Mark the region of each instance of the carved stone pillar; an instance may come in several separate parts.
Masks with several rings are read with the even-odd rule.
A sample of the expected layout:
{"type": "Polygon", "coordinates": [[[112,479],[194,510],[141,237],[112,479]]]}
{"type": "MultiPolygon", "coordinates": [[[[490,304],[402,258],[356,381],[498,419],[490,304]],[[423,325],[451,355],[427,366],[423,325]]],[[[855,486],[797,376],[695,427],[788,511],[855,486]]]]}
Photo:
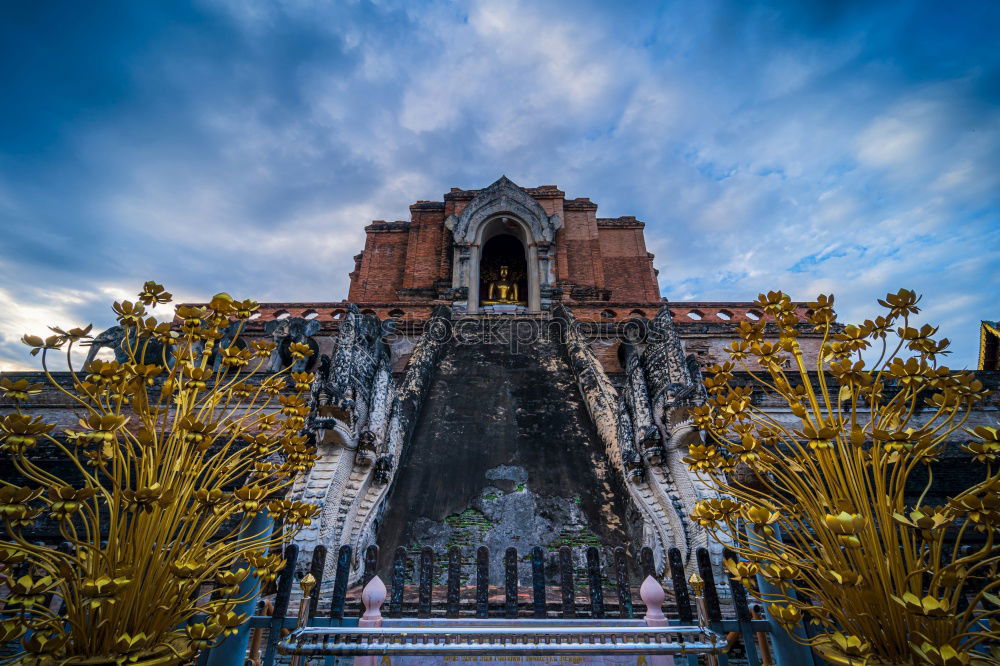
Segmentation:
{"type": "Polygon", "coordinates": [[[627,380],[625,394],[625,400],[631,414],[634,427],[634,445],[645,461],[651,465],[661,464],[664,455],[662,435],[654,420],[650,404],[645,373],[640,361],[639,355],[632,344],[623,341],[621,348],[621,355],[624,360],[627,380]]]}

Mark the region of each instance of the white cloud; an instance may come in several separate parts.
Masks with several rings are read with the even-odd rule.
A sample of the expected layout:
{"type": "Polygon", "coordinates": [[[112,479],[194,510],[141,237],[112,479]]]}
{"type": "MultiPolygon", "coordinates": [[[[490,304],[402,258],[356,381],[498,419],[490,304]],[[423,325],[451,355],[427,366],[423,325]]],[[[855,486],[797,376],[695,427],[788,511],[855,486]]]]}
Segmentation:
{"type": "MultiPolygon", "coordinates": [[[[857,12],[833,28],[795,25],[802,12],[708,2],[645,7],[486,0],[470,3],[248,3],[229,0],[209,4],[224,29],[204,43],[169,34],[130,60],[135,91],[153,98],[149,103],[125,97],[112,110],[60,129],[68,144],[46,149],[57,158],[22,184],[0,166],[0,213],[31,233],[0,248],[11,275],[28,268],[49,293],[30,292],[0,275],[0,284],[20,322],[65,323],[117,295],[117,285],[157,278],[185,300],[201,300],[222,289],[260,300],[336,300],[347,295],[347,274],[364,242],[363,226],[372,219],[403,219],[412,200],[437,198],[451,186],[482,187],[504,172],[525,186],[551,183],[601,204],[601,215],[634,214],[646,221],[647,246],[656,254],[664,293],[672,299],[746,300],[760,291],[782,287],[801,297],[835,291],[844,318],[869,314],[875,297],[906,285],[954,307],[934,310],[967,361],[974,357],[974,319],[993,317],[1000,227],[1000,115],[984,87],[996,63],[966,62],[956,53],[936,76],[917,77],[930,67],[903,61],[913,53],[879,51],[908,31],[911,12],[857,12]],[[76,280],[77,269],[83,303],[60,302],[59,288],[76,280]]],[[[10,336],[0,327],[0,355],[10,336]]]]}

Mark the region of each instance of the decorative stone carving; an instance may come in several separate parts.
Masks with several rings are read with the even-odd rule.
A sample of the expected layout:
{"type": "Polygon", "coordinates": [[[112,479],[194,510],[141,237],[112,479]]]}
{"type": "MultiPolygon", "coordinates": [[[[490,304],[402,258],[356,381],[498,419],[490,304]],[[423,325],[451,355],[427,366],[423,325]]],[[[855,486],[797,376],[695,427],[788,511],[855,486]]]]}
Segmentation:
{"type": "Polygon", "coordinates": [[[674,326],[669,308],[665,305],[652,320],[647,338],[647,346],[642,358],[642,362],[649,385],[650,402],[655,414],[668,423],[674,410],[692,406],[704,400],[705,396],[704,387],[694,379],[679,336],[674,326]]]}
{"type": "Polygon", "coordinates": [[[651,547],[660,566],[666,562],[667,549],[673,545],[689,551],[682,518],[671,500],[669,484],[666,475],[655,469],[640,470],[642,459],[634,448],[635,435],[631,423],[623,423],[623,416],[631,420],[623,397],[619,396],[569,309],[558,305],[552,315],[563,322],[566,350],[590,415],[605,446],[610,460],[623,479],[631,479],[632,483],[623,484],[629,493],[633,503],[643,516],[643,544],[651,547]]]}
{"type": "Polygon", "coordinates": [[[392,400],[385,429],[385,443],[381,450],[382,454],[364,478],[358,477],[361,486],[355,506],[348,512],[353,516],[344,525],[341,543],[353,543],[356,552],[361,552],[374,541],[376,534],[375,523],[384,510],[384,503],[389,493],[396,468],[392,461],[403,459],[403,453],[412,438],[416,422],[430,386],[441,351],[451,336],[451,309],[446,306],[436,307],[411,355],[401,384],[391,392],[392,400]]]}
{"type": "Polygon", "coordinates": [[[366,430],[361,433],[358,439],[357,447],[355,453],[355,463],[362,466],[366,466],[371,465],[376,454],[376,436],[370,431],[366,430]]]}
{"type": "Polygon", "coordinates": [[[348,304],[346,313],[341,322],[337,345],[331,357],[323,356],[320,360],[313,389],[313,398],[317,407],[321,407],[317,416],[332,416],[342,421],[345,427],[359,433],[371,410],[371,398],[375,389],[377,368],[388,360],[388,350],[382,340],[383,335],[392,330],[393,322],[381,323],[375,315],[363,315],[354,304],[348,304]]]}
{"type": "Polygon", "coordinates": [[[653,419],[647,387],[647,383],[639,356],[633,344],[624,341],[619,348],[619,354],[626,371],[626,384],[624,392],[624,401],[634,425],[634,446],[648,465],[659,465],[664,458],[663,438],[653,419]]]}
{"type": "Polygon", "coordinates": [[[388,484],[392,477],[393,465],[393,455],[385,455],[376,460],[373,472],[373,479],[376,484],[383,485],[388,484]]]}
{"type": "Polygon", "coordinates": [[[646,482],[646,469],[643,459],[630,444],[635,439],[635,435],[632,420],[623,400],[619,410],[618,433],[618,440],[621,445],[623,465],[629,480],[637,484],[642,484],[646,482]]]}
{"type": "MultiPolygon", "coordinates": [[[[378,520],[395,471],[395,464],[409,440],[433,374],[441,348],[450,337],[450,308],[436,308],[410,358],[400,386],[393,382],[388,349],[382,337],[392,330],[392,322],[381,322],[373,315],[364,315],[351,303],[342,321],[335,351],[320,360],[311,396],[312,413],[306,427],[318,434],[320,457],[309,476],[294,487],[292,493],[324,504],[319,520],[301,531],[296,540],[306,554],[319,542],[333,551],[342,544],[353,544],[356,553],[361,553],[374,539],[378,520]],[[334,430],[343,446],[322,440],[322,432],[334,430]]],[[[330,559],[327,569],[335,565],[330,559]]],[[[299,560],[309,561],[304,554],[299,560]]]]}
{"type": "MultiPolygon", "coordinates": [[[[319,520],[302,530],[296,540],[306,554],[319,542],[334,551],[343,543],[349,543],[354,518],[360,509],[367,487],[372,484],[373,471],[384,452],[389,406],[394,397],[388,348],[383,341],[383,335],[392,330],[392,322],[380,322],[376,316],[362,314],[354,304],[349,304],[340,326],[333,354],[319,358],[310,398],[311,413],[305,428],[317,439],[319,459],[307,476],[293,487],[292,494],[324,505],[319,520]]],[[[310,331],[291,327],[289,333],[306,333],[310,331]]],[[[381,475],[386,471],[383,463],[381,475]]]]}
{"type": "Polygon", "coordinates": [[[476,242],[476,233],[480,222],[497,214],[508,213],[513,214],[529,225],[533,239],[536,243],[547,244],[553,242],[556,232],[564,225],[559,215],[548,216],[537,201],[505,176],[501,176],[497,181],[479,192],[463,210],[459,216],[450,215],[445,221],[446,228],[451,229],[455,244],[469,246],[476,242]]]}
{"type": "Polygon", "coordinates": [[[127,362],[127,355],[120,348],[122,340],[124,339],[124,329],[120,326],[114,326],[109,328],[97,335],[91,341],[82,343],[90,347],[85,362],[88,363],[94,359],[101,348],[109,348],[113,351],[118,362],[127,362]]]}
{"type": "Polygon", "coordinates": [[[641,358],[649,392],[652,417],[664,441],[664,457],[661,464],[664,475],[669,478],[671,501],[676,504],[690,551],[701,546],[708,547],[715,561],[721,562],[721,545],[708,542],[706,532],[687,519],[697,501],[718,495],[690,472],[682,459],[690,446],[703,442],[702,433],[693,425],[689,409],[705,400],[707,396],[694,358],[685,355],[681,340],[673,324],[669,308],[664,306],[652,320],[647,337],[647,346],[641,358]]]}

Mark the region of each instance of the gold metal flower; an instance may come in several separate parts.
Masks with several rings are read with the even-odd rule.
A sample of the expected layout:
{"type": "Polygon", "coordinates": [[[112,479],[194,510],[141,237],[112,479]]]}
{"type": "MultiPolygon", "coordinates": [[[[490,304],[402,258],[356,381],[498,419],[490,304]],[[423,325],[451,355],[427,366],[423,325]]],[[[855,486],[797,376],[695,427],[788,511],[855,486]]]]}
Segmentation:
{"type": "Polygon", "coordinates": [[[95,577],[85,578],[80,582],[80,593],[84,603],[92,609],[108,605],[113,605],[116,601],[116,594],[130,584],[133,580],[123,577],[113,577],[105,575],[95,577]]]}
{"type": "Polygon", "coordinates": [[[169,303],[172,298],[172,294],[165,291],[163,285],[159,284],[154,281],[146,281],[139,295],[139,299],[146,305],[161,304],[169,303]]]}
{"type": "Polygon", "coordinates": [[[17,413],[13,413],[0,417],[0,443],[2,447],[17,455],[36,445],[39,437],[47,434],[54,428],[53,424],[44,423],[41,416],[32,417],[28,415],[17,413]]]}
{"type": "Polygon", "coordinates": [[[52,577],[47,575],[35,579],[26,574],[16,579],[8,580],[8,585],[10,592],[7,600],[11,604],[29,608],[37,604],[43,604],[47,593],[51,590],[55,583],[52,577]]]}
{"type": "Polygon", "coordinates": [[[800,609],[794,605],[773,603],[769,605],[768,610],[772,617],[783,626],[787,628],[793,628],[799,625],[802,619],[802,614],[800,609]]]}
{"type": "Polygon", "coordinates": [[[2,391],[4,397],[15,402],[22,402],[29,399],[30,396],[35,395],[41,392],[43,384],[30,382],[26,379],[11,380],[10,378],[4,377],[0,379],[0,391],[2,391]]]}
{"type": "Polygon", "coordinates": [[[54,486],[48,488],[50,516],[55,520],[61,521],[70,519],[81,508],[82,502],[93,497],[97,493],[96,488],[84,488],[78,489],[71,486],[54,486]]]}
{"type": "Polygon", "coordinates": [[[289,346],[289,353],[294,360],[302,360],[314,354],[313,351],[309,345],[295,342],[292,342],[289,346]]]}

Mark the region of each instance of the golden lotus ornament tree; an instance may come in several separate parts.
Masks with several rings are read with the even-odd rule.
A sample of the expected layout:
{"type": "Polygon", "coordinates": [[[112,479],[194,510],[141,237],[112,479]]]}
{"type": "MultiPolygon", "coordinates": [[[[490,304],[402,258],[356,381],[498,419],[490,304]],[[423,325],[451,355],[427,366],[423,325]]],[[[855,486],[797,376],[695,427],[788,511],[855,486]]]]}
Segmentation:
{"type": "MultiPolygon", "coordinates": [[[[312,377],[306,373],[266,372],[274,343],[242,340],[243,327],[258,305],[219,294],[207,307],[178,307],[176,325],[147,317],[146,306],[171,300],[161,285],[147,281],[137,301],[113,304],[123,330],[122,361],[91,360],[78,373],[72,366],[72,347],[89,337],[90,327],[23,339],[40,358],[51,388],[71,399],[80,415],[78,427],[62,431],[25,411],[25,403],[44,387],[21,380],[0,379],[0,389],[16,406],[0,419],[0,449],[28,485],[0,482],[0,509],[6,534],[0,542],[0,571],[10,592],[0,613],[0,645],[20,639],[24,661],[42,664],[116,663],[170,663],[186,660],[235,631],[248,618],[234,609],[258,592],[241,585],[250,576],[272,581],[284,564],[281,555],[270,552],[285,543],[316,514],[317,506],[283,499],[295,477],[312,466],[316,451],[300,433],[307,413],[306,396],[312,377]],[[32,452],[43,439],[65,458],[75,476],[63,479],[32,461],[32,452]],[[65,543],[58,549],[28,542],[24,529],[40,518],[54,520],[65,543]],[[73,386],[67,390],[49,370],[49,355],[64,349],[73,386]],[[284,524],[282,529],[256,531],[248,528],[262,510],[284,524]],[[66,607],[62,616],[44,604],[54,594],[66,607]]],[[[295,360],[312,353],[306,345],[290,345],[295,360]]]]}
{"type": "Polygon", "coordinates": [[[733,361],[708,369],[708,402],[692,410],[695,422],[707,433],[707,443],[691,447],[685,462],[720,493],[722,498],[700,502],[691,516],[739,557],[725,560],[726,568],[768,606],[771,616],[791,630],[805,618],[814,625],[812,639],[793,631],[792,638],[810,645],[833,664],[932,664],[942,666],[1000,663],[1000,543],[1000,432],[992,427],[965,428],[971,407],[988,393],[970,372],[954,372],[937,363],[949,341],[934,339],[936,328],[911,326],[919,298],[907,289],[879,301],[886,314],[857,326],[837,326],[832,296],[818,296],[806,321],[800,321],[788,296],[779,292],[760,295],[757,304],[775,320],[777,341],[764,322],[742,323],[729,352],[733,361]],[[934,481],[934,465],[946,441],[958,434],[972,438],[966,450],[983,468],[970,467],[968,487],[939,507],[923,504],[934,481]],[[824,336],[816,367],[807,367],[797,334],[810,324],[824,336]],[[757,405],[754,394],[766,394],[788,405],[793,421],[780,421],[757,405]],[[926,473],[927,482],[919,499],[911,504],[907,486],[917,485],[926,473]],[[750,374],[750,386],[735,385],[737,367],[750,374]],[[766,593],[758,590],[758,576],[766,585],[766,593]]]}

